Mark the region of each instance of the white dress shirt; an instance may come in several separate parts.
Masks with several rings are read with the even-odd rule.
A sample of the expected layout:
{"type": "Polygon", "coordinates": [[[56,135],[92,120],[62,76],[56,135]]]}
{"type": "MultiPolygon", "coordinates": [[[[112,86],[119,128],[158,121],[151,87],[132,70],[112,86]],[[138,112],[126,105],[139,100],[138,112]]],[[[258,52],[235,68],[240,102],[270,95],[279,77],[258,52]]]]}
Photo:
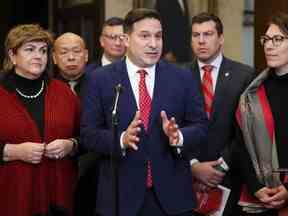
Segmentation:
{"type": "Polygon", "coordinates": [[[102,55],[101,62],[102,66],[108,65],[112,63],[105,55],[102,55]]]}
{"type": "Polygon", "coordinates": [[[138,87],[140,79],[140,74],[137,72],[140,70],[145,70],[147,73],[145,77],[145,82],[147,87],[148,93],[152,100],[153,100],[153,96],[155,79],[155,71],[156,65],[146,68],[140,68],[131,62],[131,61],[127,56],[126,58],[126,62],[128,75],[136,101],[138,109],[139,109],[139,87],[138,87]]]}
{"type": "MultiPolygon", "coordinates": [[[[213,86],[213,92],[215,92],[216,85],[219,72],[221,64],[223,59],[223,55],[220,53],[209,65],[213,66],[213,68],[211,74],[213,86]]],[[[199,68],[201,80],[202,80],[204,73],[203,66],[207,65],[207,64],[202,62],[199,60],[197,60],[199,68]]]]}

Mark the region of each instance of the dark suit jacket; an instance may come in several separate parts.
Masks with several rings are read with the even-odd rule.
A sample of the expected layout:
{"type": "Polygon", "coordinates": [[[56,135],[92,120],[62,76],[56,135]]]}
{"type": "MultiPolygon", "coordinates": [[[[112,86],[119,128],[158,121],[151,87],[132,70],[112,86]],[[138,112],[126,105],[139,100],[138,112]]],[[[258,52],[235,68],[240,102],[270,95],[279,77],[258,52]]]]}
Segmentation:
{"type": "MultiPolygon", "coordinates": [[[[94,153],[88,153],[83,149],[79,147],[77,156],[78,156],[78,168],[79,173],[77,185],[75,192],[74,215],[76,216],[89,215],[93,215],[95,210],[95,203],[96,197],[95,193],[97,184],[98,170],[98,155],[94,153]]],[[[77,79],[77,84],[75,87],[75,91],[80,100],[84,96],[86,77],[87,72],[85,68],[85,71],[81,77],[77,79]]],[[[66,83],[70,89],[69,83],[68,85],[69,80],[67,80],[58,72],[55,77],[56,78],[66,83]]],[[[82,147],[82,145],[79,146],[82,147]]]]}
{"type": "MultiPolygon", "coordinates": [[[[84,87],[83,83],[85,82],[85,72],[82,76],[77,79],[77,83],[74,90],[75,90],[76,93],[79,98],[80,98],[83,93],[83,87],[84,89],[83,85],[84,87]]],[[[55,76],[55,78],[62,81],[66,83],[69,87],[70,89],[69,83],[68,85],[69,80],[66,80],[63,76],[62,77],[60,73],[57,73],[55,76]]]]}
{"type": "MultiPolygon", "coordinates": [[[[232,191],[224,212],[224,215],[236,215],[237,205],[239,198],[241,180],[238,176],[238,161],[234,160],[235,156],[234,149],[238,147],[234,144],[235,138],[235,127],[236,123],[235,114],[238,104],[239,98],[241,94],[252,80],[255,75],[254,70],[249,66],[236,62],[224,57],[222,62],[220,68],[217,80],[212,109],[211,119],[209,120],[208,141],[198,153],[195,157],[202,161],[215,160],[222,156],[229,167],[231,171],[227,173],[223,184],[233,190],[232,191]]],[[[201,85],[201,81],[198,63],[195,60],[190,66],[192,72],[196,75],[199,85],[201,85]]],[[[200,90],[202,94],[201,87],[200,90]]]]}
{"type": "Polygon", "coordinates": [[[96,61],[86,65],[85,70],[86,75],[87,73],[91,73],[95,72],[95,71],[98,67],[102,67],[101,58],[96,61]]]}
{"type": "MultiPolygon", "coordinates": [[[[219,74],[217,79],[212,110],[211,118],[209,121],[208,141],[206,146],[203,146],[199,159],[205,161],[218,159],[222,155],[229,166],[231,162],[230,153],[229,147],[232,143],[235,136],[235,112],[238,105],[240,95],[245,89],[251,81],[255,74],[253,69],[246,65],[236,62],[224,57],[220,67],[219,74]]],[[[200,73],[197,61],[194,61],[190,66],[192,72],[197,78],[201,94],[203,98],[201,83],[200,73]]]]}
{"type": "Polygon", "coordinates": [[[149,126],[147,133],[142,128],[138,152],[128,149],[125,156],[122,155],[119,142],[121,133],[127,129],[135,114],[137,107],[128,76],[125,60],[100,68],[89,77],[87,85],[87,94],[84,99],[82,109],[81,132],[82,144],[88,149],[101,154],[99,183],[98,188],[97,211],[102,215],[111,215],[111,175],[109,159],[110,148],[113,143],[113,138],[111,128],[111,110],[114,94],[114,86],[120,83],[124,86],[124,90],[120,97],[119,106],[119,131],[115,153],[119,155],[119,184],[120,216],[134,216],[143,203],[146,187],[146,163],[148,159],[152,162],[153,183],[154,189],[162,207],[170,214],[187,211],[195,207],[195,201],[192,191],[192,180],[189,162],[185,155],[197,148],[205,141],[207,133],[207,120],[204,112],[202,99],[199,94],[197,84],[190,73],[162,61],[156,65],[154,93],[152,101],[152,107],[149,126]],[[181,155],[176,157],[173,153],[173,148],[169,145],[168,140],[162,129],[160,110],[165,110],[169,117],[175,116],[184,138],[184,146],[181,151],[181,155]]]}

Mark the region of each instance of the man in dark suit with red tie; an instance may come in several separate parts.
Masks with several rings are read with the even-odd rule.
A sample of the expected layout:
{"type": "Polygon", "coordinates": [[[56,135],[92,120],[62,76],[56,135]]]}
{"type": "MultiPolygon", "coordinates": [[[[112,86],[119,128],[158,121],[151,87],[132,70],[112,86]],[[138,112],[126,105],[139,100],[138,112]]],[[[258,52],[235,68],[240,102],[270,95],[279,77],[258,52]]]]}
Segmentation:
{"type": "Polygon", "coordinates": [[[194,158],[191,163],[193,176],[207,187],[216,187],[224,179],[223,184],[232,190],[224,212],[225,216],[231,215],[232,216],[239,215],[237,209],[237,203],[239,199],[240,187],[241,181],[237,172],[237,164],[233,164],[233,150],[232,145],[235,138],[235,113],[240,95],[251,81],[254,76],[254,72],[252,68],[248,66],[224,57],[222,53],[224,41],[223,26],[222,22],[217,16],[207,13],[202,13],[192,17],[192,27],[191,46],[196,59],[190,66],[191,71],[197,79],[205,102],[205,108],[209,121],[208,142],[203,146],[198,155],[194,155],[194,158]],[[226,177],[223,176],[226,171],[226,177]]]}
{"type": "Polygon", "coordinates": [[[111,144],[115,149],[114,154],[119,156],[119,216],[163,215],[188,216],[193,215],[192,208],[196,205],[194,195],[192,191],[192,178],[188,156],[206,140],[207,122],[203,106],[203,99],[200,97],[197,84],[190,72],[159,60],[162,52],[162,29],[160,16],[154,9],[134,9],[125,16],[124,29],[125,36],[124,41],[127,48],[127,56],[123,60],[98,69],[97,73],[90,74],[87,84],[87,91],[83,101],[81,127],[81,143],[87,149],[101,154],[96,213],[102,216],[111,216],[113,211],[111,205],[113,197],[109,157],[111,144]],[[113,105],[114,89],[120,83],[124,89],[120,96],[118,106],[118,133],[115,142],[111,128],[111,109],[113,105]]]}

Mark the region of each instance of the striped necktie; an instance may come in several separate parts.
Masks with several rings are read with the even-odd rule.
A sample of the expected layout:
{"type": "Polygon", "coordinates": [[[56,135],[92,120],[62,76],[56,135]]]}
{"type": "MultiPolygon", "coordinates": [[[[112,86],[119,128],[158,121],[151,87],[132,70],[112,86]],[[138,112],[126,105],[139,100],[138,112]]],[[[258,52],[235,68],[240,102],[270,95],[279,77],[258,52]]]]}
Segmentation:
{"type": "Polygon", "coordinates": [[[210,118],[212,110],[212,107],[214,95],[212,78],[211,73],[213,69],[213,66],[211,65],[206,65],[202,67],[202,68],[204,72],[202,80],[202,91],[204,96],[205,104],[205,110],[207,114],[208,118],[210,118]]]}

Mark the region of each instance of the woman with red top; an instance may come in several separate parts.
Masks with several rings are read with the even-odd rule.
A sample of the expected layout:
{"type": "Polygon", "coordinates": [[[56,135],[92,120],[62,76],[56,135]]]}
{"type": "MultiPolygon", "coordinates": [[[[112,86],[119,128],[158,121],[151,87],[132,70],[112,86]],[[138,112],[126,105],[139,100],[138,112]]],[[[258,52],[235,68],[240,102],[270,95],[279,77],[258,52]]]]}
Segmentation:
{"type": "Polygon", "coordinates": [[[287,134],[288,120],[288,103],[287,99],[288,83],[288,14],[282,13],[278,13],[272,17],[268,23],[265,33],[261,36],[260,41],[264,51],[267,67],[254,79],[240,97],[239,109],[237,115],[239,126],[241,130],[239,137],[245,145],[241,145],[241,142],[237,147],[238,151],[245,146],[240,154],[239,164],[242,169],[243,176],[247,187],[243,189],[240,201],[245,216],[288,216],[288,162],[287,158],[288,146],[288,138],[287,134]]]}
{"type": "Polygon", "coordinates": [[[77,98],[64,83],[50,78],[48,73],[50,64],[51,45],[53,41],[51,34],[43,29],[38,25],[19,25],[10,30],[5,41],[5,56],[0,85],[0,163],[0,214],[7,216],[21,216],[72,215],[73,201],[73,194],[77,176],[77,166],[72,157],[77,147],[77,137],[79,133],[79,102],[77,98]]]}

